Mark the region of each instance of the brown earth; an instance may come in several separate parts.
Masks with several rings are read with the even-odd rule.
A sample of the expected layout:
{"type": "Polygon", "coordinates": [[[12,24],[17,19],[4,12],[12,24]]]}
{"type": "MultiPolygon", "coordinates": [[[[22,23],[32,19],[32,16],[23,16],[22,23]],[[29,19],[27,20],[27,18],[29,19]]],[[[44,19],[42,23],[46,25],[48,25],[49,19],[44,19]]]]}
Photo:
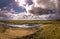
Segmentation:
{"type": "Polygon", "coordinates": [[[33,34],[34,33],[37,31],[38,31],[38,27],[34,28],[27,29],[21,28],[13,28],[5,26],[0,26],[0,39],[12,39],[17,37],[21,37],[33,34]]]}
{"type": "Polygon", "coordinates": [[[4,28],[4,26],[0,26],[0,39],[60,39],[60,24],[47,24],[33,28],[28,29],[20,28],[13,28],[5,26],[4,28]]]}

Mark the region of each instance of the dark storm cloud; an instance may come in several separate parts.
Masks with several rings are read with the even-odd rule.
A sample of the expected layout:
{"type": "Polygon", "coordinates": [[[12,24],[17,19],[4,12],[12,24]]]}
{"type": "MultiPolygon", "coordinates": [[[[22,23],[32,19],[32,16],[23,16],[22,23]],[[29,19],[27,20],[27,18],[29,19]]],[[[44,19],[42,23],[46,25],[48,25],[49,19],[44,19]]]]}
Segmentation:
{"type": "Polygon", "coordinates": [[[29,12],[36,15],[48,14],[54,14],[55,12],[55,10],[53,10],[45,9],[37,7],[36,9],[36,7],[31,10],[29,12]]]}
{"type": "Polygon", "coordinates": [[[58,8],[60,8],[57,6],[59,6],[57,2],[59,0],[33,0],[33,4],[31,8],[32,8],[29,12],[36,15],[49,14],[51,14],[56,13],[58,8]]]}

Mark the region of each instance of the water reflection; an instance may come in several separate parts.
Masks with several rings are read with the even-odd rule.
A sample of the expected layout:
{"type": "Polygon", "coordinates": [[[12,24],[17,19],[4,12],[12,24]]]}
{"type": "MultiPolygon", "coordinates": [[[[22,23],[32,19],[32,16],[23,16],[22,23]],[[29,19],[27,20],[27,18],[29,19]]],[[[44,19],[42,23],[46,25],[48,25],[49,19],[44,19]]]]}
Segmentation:
{"type": "Polygon", "coordinates": [[[2,24],[4,24],[10,27],[19,28],[32,28],[35,27],[43,25],[41,24],[18,24],[20,25],[14,24],[7,24],[0,22],[0,24],[4,25],[2,24]]]}

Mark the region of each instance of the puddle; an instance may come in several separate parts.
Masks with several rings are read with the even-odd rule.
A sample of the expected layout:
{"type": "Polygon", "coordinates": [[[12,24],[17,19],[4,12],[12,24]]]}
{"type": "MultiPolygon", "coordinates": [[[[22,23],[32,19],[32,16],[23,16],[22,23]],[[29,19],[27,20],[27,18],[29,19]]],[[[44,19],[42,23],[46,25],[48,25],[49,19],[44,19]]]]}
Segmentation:
{"type": "Polygon", "coordinates": [[[4,24],[10,27],[19,28],[31,28],[43,25],[41,24],[18,24],[20,25],[14,24],[6,24],[2,22],[0,22],[0,24],[4,25],[2,24],[4,24]]]}

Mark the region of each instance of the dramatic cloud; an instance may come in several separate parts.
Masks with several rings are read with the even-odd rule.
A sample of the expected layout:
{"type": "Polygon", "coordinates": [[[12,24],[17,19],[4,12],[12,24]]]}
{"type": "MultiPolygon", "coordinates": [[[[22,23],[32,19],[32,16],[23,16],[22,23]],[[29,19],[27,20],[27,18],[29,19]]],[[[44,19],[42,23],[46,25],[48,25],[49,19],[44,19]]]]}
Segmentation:
{"type": "Polygon", "coordinates": [[[45,14],[51,14],[56,13],[59,7],[58,6],[58,0],[33,0],[33,5],[31,7],[32,9],[28,11],[31,13],[36,15],[37,13],[38,15],[45,14]]]}
{"type": "Polygon", "coordinates": [[[18,6],[23,4],[25,3],[20,4],[20,2],[23,2],[21,1],[20,0],[18,5],[17,0],[10,1],[7,6],[7,4],[5,4],[3,5],[2,3],[6,3],[7,0],[4,1],[4,2],[1,0],[1,2],[0,5],[1,3],[0,7],[0,19],[13,20],[47,20],[60,19],[60,14],[58,14],[59,10],[59,6],[58,2],[59,4],[58,0],[31,0],[33,1],[29,0],[28,3],[26,5],[28,4],[28,7],[25,7],[25,4],[23,8],[23,6],[18,6]],[[27,12],[26,13],[26,11],[27,11],[27,12]]]}

